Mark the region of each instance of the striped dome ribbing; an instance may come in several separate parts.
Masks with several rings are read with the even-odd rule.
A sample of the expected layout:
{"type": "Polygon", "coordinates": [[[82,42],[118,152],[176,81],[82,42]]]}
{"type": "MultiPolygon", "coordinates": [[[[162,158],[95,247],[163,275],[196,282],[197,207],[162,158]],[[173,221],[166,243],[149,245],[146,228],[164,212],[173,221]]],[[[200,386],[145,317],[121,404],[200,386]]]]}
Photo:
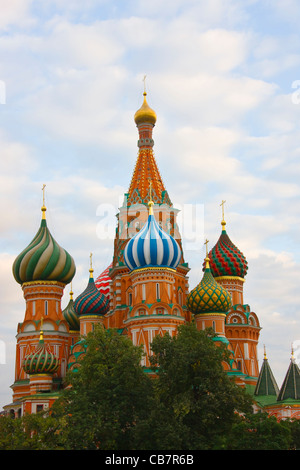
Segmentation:
{"type": "Polygon", "coordinates": [[[59,360],[45,345],[43,340],[40,340],[38,344],[37,348],[35,352],[26,356],[23,362],[23,368],[26,373],[31,375],[32,374],[46,373],[51,374],[55,373],[59,366],[59,360]]]}
{"type": "Polygon", "coordinates": [[[130,270],[140,269],[146,267],[164,267],[176,269],[181,259],[181,251],[179,246],[175,239],[161,229],[155,219],[154,215],[150,214],[146,223],[144,226],[127,244],[124,251],[124,259],[126,264],[130,270]]]}
{"type": "Polygon", "coordinates": [[[62,312],[64,318],[67,322],[70,328],[70,330],[79,331],[80,329],[80,324],[78,316],[74,308],[74,303],[73,299],[71,299],[66,307],[62,312]]]}
{"type": "Polygon", "coordinates": [[[85,290],[76,299],[74,303],[74,307],[75,311],[79,316],[84,315],[105,315],[109,309],[109,301],[106,296],[99,291],[95,285],[94,279],[91,277],[85,290]]]}
{"type": "Polygon", "coordinates": [[[32,241],[15,260],[13,266],[13,274],[17,282],[21,284],[25,282],[49,280],[61,282],[67,284],[73,279],[76,270],[74,261],[67,251],[60,247],[58,243],[53,238],[47,226],[46,220],[42,219],[40,227],[36,235],[32,241]]]}

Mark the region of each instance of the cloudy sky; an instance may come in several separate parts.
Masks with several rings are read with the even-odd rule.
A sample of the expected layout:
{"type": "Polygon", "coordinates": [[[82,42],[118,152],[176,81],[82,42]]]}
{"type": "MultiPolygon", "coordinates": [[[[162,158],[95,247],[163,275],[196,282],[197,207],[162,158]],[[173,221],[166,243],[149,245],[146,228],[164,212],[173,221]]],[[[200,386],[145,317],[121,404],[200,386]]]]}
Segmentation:
{"type": "MultiPolygon", "coordinates": [[[[280,387],[289,364],[292,342],[300,360],[300,253],[299,249],[300,205],[300,35],[300,3],[296,0],[200,0],[85,0],[1,0],[0,29],[0,150],[1,159],[0,183],[0,408],[11,401],[10,386],[13,382],[17,324],[24,319],[25,305],[21,289],[12,276],[11,266],[15,258],[32,239],[41,223],[42,185],[46,184],[47,222],[53,236],[74,258],[78,270],[72,286],[76,296],[85,288],[89,270],[89,253],[93,252],[95,275],[99,274],[111,263],[116,214],[123,195],[128,189],[137,155],[137,130],[132,116],[142,103],[143,76],[147,75],[148,102],[158,115],[154,134],[156,159],[172,202],[180,209],[186,261],[190,264],[190,289],[200,281],[205,235],[211,248],[218,239],[221,229],[221,201],[226,199],[225,212],[228,235],[247,257],[249,268],[244,289],[244,300],[259,317],[262,328],[259,349],[260,365],[265,343],[269,361],[280,387]]],[[[67,286],[63,300],[63,308],[68,303],[69,291],[67,286]]]]}

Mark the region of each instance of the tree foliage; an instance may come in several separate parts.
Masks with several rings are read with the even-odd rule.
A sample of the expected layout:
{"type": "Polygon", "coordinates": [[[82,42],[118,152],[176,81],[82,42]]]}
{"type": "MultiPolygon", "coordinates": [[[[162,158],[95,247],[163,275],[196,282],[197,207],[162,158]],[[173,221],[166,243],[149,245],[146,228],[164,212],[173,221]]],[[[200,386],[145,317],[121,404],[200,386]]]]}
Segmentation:
{"type": "Polygon", "coordinates": [[[228,358],[227,348],[214,344],[214,334],[212,330],[198,331],[194,324],[181,326],[176,336],[156,336],[152,344],[152,355],[151,359],[153,372],[151,376],[141,367],[142,348],[133,345],[129,338],[119,334],[117,330],[98,328],[86,337],[87,348],[77,371],[68,373],[65,389],[48,414],[41,413],[16,419],[0,417],[0,450],[13,449],[43,450],[66,449],[133,450],[191,450],[206,449],[253,450],[300,449],[300,420],[279,422],[265,413],[253,414],[251,397],[228,377],[222,365],[228,358]]]}

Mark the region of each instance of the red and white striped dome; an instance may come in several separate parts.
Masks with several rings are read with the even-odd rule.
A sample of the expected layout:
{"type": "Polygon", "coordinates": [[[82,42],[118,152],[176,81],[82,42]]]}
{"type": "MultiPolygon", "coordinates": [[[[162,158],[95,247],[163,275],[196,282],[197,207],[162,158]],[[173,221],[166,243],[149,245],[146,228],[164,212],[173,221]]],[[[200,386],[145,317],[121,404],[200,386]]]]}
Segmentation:
{"type": "Polygon", "coordinates": [[[110,285],[111,279],[109,276],[109,271],[112,267],[112,262],[97,278],[95,281],[95,284],[98,290],[102,293],[109,299],[110,297],[110,292],[109,294],[110,289],[110,285]]]}

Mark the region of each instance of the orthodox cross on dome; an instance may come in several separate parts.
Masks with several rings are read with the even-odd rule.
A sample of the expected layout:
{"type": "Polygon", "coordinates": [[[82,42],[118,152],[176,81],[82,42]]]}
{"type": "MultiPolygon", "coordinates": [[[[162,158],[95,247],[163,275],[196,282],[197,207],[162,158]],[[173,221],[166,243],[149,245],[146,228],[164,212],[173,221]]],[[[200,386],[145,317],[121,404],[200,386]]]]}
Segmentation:
{"type": "Polygon", "coordinates": [[[146,92],[146,76],[145,74],[143,78],[144,86],[144,95],[146,92]]]}
{"type": "Polygon", "coordinates": [[[209,241],[207,238],[204,243],[206,246],[206,259],[205,257],[206,264],[206,268],[209,268],[209,264],[208,249],[208,245],[209,241]]]}
{"type": "Polygon", "coordinates": [[[219,205],[222,206],[222,220],[221,225],[222,225],[224,230],[225,230],[225,226],[226,224],[224,216],[224,204],[227,202],[224,200],[221,201],[223,202],[219,205]]]}
{"type": "Polygon", "coordinates": [[[91,279],[93,277],[93,273],[92,260],[92,253],[90,253],[90,268],[89,273],[90,271],[90,275],[91,279]]]}
{"type": "Polygon", "coordinates": [[[46,184],[43,184],[42,188],[43,196],[43,205],[41,209],[43,213],[42,217],[43,219],[47,218],[45,216],[46,209],[45,204],[45,190],[46,184]]]}
{"type": "Polygon", "coordinates": [[[265,344],[264,346],[264,359],[267,359],[266,350],[265,344]]]}
{"type": "Polygon", "coordinates": [[[206,258],[208,255],[208,245],[209,241],[207,238],[204,243],[206,246],[206,258]]]}

